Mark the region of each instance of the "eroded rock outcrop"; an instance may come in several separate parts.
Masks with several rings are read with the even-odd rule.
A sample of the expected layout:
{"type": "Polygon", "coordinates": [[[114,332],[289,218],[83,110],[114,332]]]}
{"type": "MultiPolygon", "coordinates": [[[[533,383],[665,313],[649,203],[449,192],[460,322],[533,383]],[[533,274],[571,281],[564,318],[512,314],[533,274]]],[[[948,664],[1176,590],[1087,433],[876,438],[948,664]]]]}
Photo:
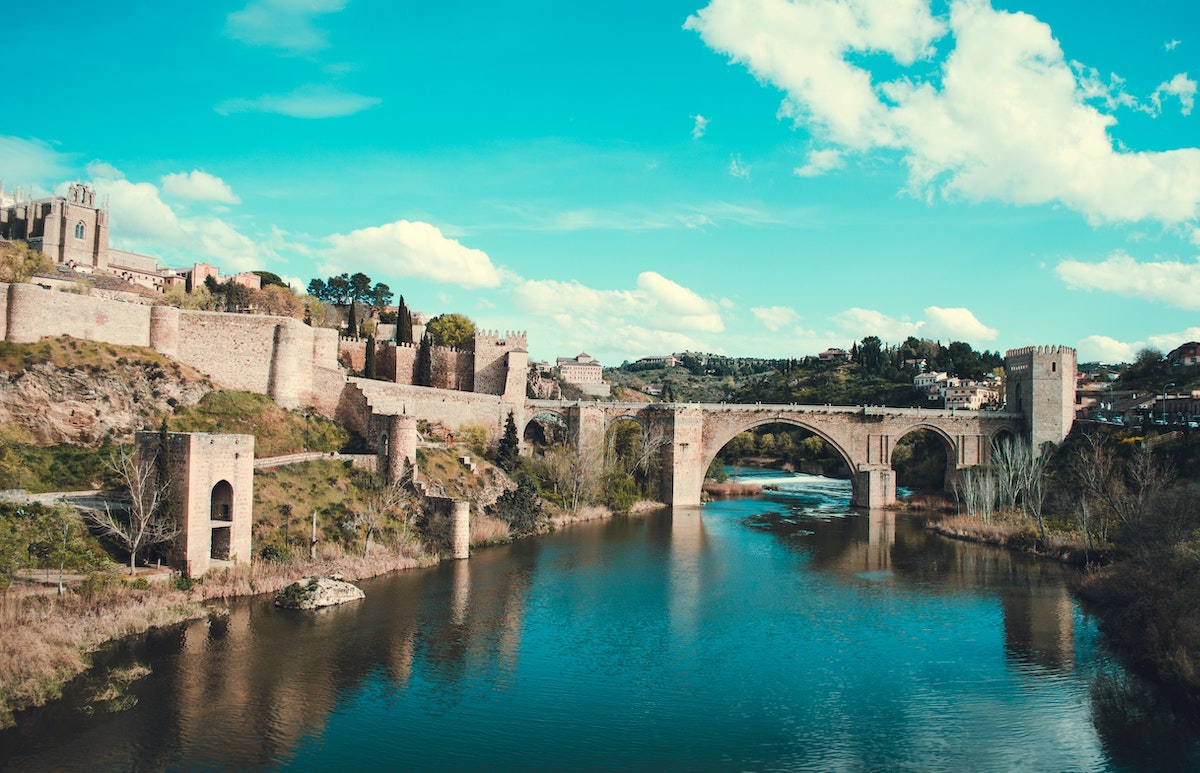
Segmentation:
{"type": "Polygon", "coordinates": [[[214,388],[210,384],[181,376],[176,369],[148,363],[128,362],[107,368],[74,366],[60,367],[47,363],[36,364],[18,372],[0,373],[0,423],[15,423],[27,429],[37,445],[69,444],[94,445],[108,439],[122,439],[135,431],[154,424],[158,417],[171,412],[175,405],[193,405],[214,388]]]}
{"type": "Polygon", "coordinates": [[[335,576],[327,578],[306,577],[283,589],[275,598],[275,605],[283,608],[307,610],[336,605],[364,598],[365,594],[360,588],[335,576]]]}

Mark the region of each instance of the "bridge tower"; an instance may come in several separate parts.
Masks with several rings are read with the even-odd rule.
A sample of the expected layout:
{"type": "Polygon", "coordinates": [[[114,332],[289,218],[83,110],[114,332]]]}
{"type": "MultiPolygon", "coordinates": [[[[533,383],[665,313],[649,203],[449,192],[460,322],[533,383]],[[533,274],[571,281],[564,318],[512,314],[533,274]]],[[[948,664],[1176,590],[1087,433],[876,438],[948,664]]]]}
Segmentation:
{"type": "Polygon", "coordinates": [[[1039,455],[1045,443],[1060,444],[1069,433],[1074,422],[1077,360],[1075,349],[1063,346],[1032,346],[1007,351],[1005,361],[1007,410],[1023,414],[1023,429],[1035,455],[1039,455]]]}

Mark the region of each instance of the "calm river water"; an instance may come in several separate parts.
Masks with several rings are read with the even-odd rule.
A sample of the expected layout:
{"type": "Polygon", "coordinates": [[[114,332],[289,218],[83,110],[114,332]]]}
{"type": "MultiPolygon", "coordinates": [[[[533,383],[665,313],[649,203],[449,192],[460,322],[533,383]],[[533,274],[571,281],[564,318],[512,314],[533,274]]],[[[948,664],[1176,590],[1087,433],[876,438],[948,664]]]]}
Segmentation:
{"type": "Polygon", "coordinates": [[[998,551],[931,537],[904,516],[848,512],[848,484],[809,476],[784,476],[779,491],[693,510],[574,526],[520,544],[477,551],[470,560],[365,582],[366,600],[314,614],[276,611],[265,598],[240,602],[222,619],[191,624],[122,644],[104,655],[110,663],[144,662],[153,672],[131,687],[137,704],[116,713],[88,701],[98,686],[82,679],[62,702],[22,716],[18,728],[0,733],[0,768],[8,770],[616,770],[1011,771],[1200,770],[1195,721],[1173,714],[1158,697],[1108,658],[1095,627],[1066,589],[1068,571],[998,551]]]}

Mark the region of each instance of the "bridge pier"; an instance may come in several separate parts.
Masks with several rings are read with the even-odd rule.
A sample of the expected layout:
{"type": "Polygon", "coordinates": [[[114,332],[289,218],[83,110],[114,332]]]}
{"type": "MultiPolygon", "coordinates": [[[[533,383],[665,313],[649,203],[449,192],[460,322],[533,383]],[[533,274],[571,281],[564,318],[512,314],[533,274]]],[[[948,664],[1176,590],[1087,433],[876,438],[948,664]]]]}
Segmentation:
{"type": "Polygon", "coordinates": [[[856,507],[879,508],[894,504],[896,500],[896,489],[894,471],[889,467],[869,467],[861,466],[855,474],[854,488],[851,504],[856,507]]]}
{"type": "Polygon", "coordinates": [[[666,503],[676,507],[700,505],[704,477],[707,470],[704,443],[705,416],[703,411],[697,408],[675,406],[667,411],[659,411],[661,424],[666,432],[667,442],[663,449],[664,459],[662,484],[666,503]]]}

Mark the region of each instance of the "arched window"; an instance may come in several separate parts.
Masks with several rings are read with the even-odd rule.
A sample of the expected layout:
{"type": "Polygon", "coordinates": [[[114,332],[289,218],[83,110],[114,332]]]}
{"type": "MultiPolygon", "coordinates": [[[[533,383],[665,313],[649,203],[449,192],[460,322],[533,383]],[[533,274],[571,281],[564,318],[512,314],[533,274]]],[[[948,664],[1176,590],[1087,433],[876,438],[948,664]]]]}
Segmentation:
{"type": "Polygon", "coordinates": [[[1056,362],[1052,362],[1052,372],[1056,372],[1057,368],[1057,364],[1056,362]]]}
{"type": "Polygon", "coordinates": [[[85,236],[85,226],[83,221],[78,221],[75,227],[75,239],[83,239],[85,236]]]}

